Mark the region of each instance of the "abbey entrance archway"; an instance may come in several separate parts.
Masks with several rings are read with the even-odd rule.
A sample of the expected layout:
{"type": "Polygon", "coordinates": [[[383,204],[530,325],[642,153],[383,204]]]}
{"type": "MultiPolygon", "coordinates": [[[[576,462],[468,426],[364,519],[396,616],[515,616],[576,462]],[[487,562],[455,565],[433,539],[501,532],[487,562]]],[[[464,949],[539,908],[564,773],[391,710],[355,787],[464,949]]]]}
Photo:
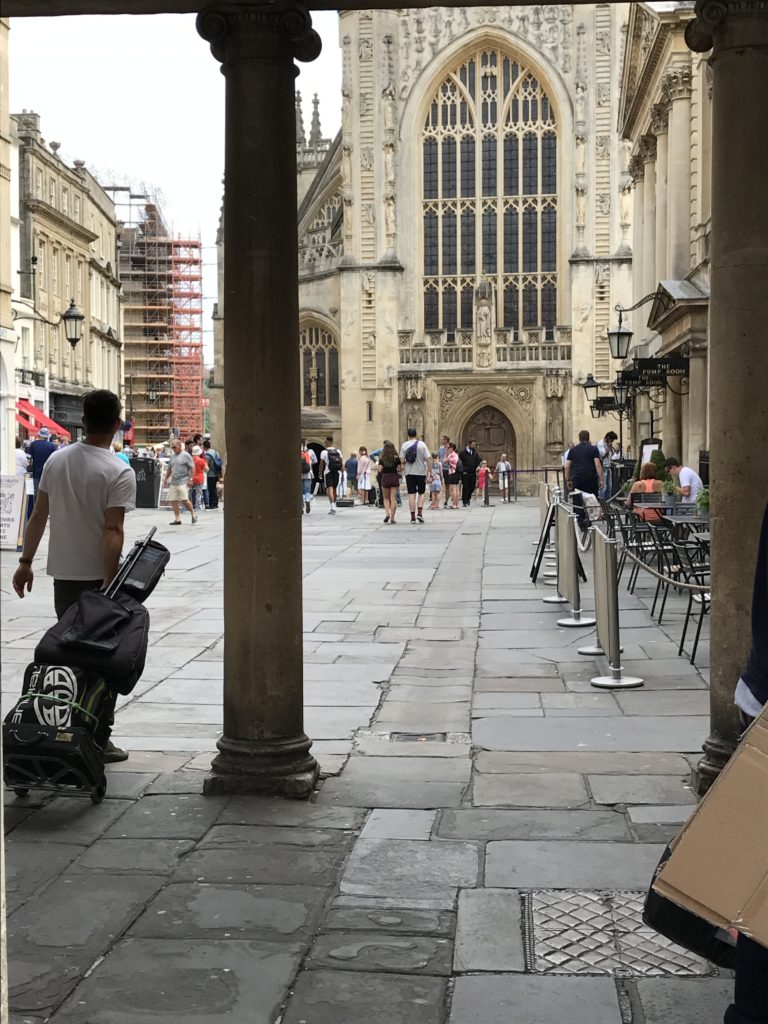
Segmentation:
{"type": "Polygon", "coordinates": [[[516,466],[516,437],[514,428],[508,418],[498,409],[490,405],[486,405],[470,417],[461,435],[461,444],[465,444],[474,437],[482,457],[493,471],[503,452],[506,456],[514,469],[516,466]]]}

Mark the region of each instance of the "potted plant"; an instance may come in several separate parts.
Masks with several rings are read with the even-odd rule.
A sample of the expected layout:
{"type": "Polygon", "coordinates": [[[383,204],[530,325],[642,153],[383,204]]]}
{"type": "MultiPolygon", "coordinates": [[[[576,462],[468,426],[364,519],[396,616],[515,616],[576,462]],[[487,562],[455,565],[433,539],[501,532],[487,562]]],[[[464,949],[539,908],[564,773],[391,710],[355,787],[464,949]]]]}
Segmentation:
{"type": "Polygon", "coordinates": [[[700,516],[705,519],[709,519],[710,503],[710,494],[708,486],[704,486],[696,496],[696,503],[700,516]]]}

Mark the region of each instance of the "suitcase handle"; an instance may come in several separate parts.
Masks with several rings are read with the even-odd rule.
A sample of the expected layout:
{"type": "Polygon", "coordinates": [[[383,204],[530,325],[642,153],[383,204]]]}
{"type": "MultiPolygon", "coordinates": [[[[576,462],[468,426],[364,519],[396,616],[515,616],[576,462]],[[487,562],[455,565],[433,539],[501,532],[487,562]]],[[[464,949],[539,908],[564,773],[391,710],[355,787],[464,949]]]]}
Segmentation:
{"type": "Polygon", "coordinates": [[[11,738],[20,745],[25,746],[33,746],[39,743],[46,738],[46,733],[39,733],[34,737],[25,739],[21,737],[15,729],[11,728],[9,730],[9,738],[11,738]]]}

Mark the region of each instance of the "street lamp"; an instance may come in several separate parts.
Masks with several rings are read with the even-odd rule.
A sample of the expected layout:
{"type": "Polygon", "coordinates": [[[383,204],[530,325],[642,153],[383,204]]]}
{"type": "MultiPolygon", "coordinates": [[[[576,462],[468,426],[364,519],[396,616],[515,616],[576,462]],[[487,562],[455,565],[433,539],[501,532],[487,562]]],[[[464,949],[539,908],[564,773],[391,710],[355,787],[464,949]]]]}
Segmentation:
{"type": "Polygon", "coordinates": [[[607,331],[611,357],[616,360],[623,360],[627,358],[633,335],[633,331],[623,326],[622,309],[618,304],[615,308],[619,315],[619,319],[618,326],[607,331]]]}
{"type": "Polygon", "coordinates": [[[623,411],[626,407],[628,403],[630,386],[623,381],[620,372],[617,376],[612,388],[617,409],[623,411]]]}
{"type": "Polygon", "coordinates": [[[69,306],[65,312],[60,315],[60,321],[64,326],[64,331],[66,339],[71,345],[73,352],[82,337],[85,317],[76,306],[74,298],[72,298],[69,306]]]}
{"type": "Polygon", "coordinates": [[[597,395],[600,385],[591,372],[590,372],[582,385],[588,402],[593,402],[597,395]]]}

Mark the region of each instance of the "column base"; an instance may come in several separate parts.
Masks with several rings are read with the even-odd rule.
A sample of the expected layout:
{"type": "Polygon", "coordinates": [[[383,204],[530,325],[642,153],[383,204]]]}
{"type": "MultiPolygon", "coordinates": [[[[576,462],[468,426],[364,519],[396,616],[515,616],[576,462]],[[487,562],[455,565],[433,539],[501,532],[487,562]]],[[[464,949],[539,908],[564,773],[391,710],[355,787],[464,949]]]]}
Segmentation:
{"type": "Polygon", "coordinates": [[[703,748],[704,755],[691,772],[691,785],[693,790],[700,798],[704,796],[716,779],[731,757],[736,747],[736,741],[730,741],[712,733],[704,743],[703,748]]]}
{"type": "Polygon", "coordinates": [[[294,738],[274,740],[245,740],[223,737],[216,743],[220,753],[213,759],[211,774],[206,777],[203,788],[204,795],[231,795],[258,794],[284,797],[290,799],[307,799],[312,795],[319,776],[319,765],[309,753],[311,742],[304,734],[294,738]]]}

